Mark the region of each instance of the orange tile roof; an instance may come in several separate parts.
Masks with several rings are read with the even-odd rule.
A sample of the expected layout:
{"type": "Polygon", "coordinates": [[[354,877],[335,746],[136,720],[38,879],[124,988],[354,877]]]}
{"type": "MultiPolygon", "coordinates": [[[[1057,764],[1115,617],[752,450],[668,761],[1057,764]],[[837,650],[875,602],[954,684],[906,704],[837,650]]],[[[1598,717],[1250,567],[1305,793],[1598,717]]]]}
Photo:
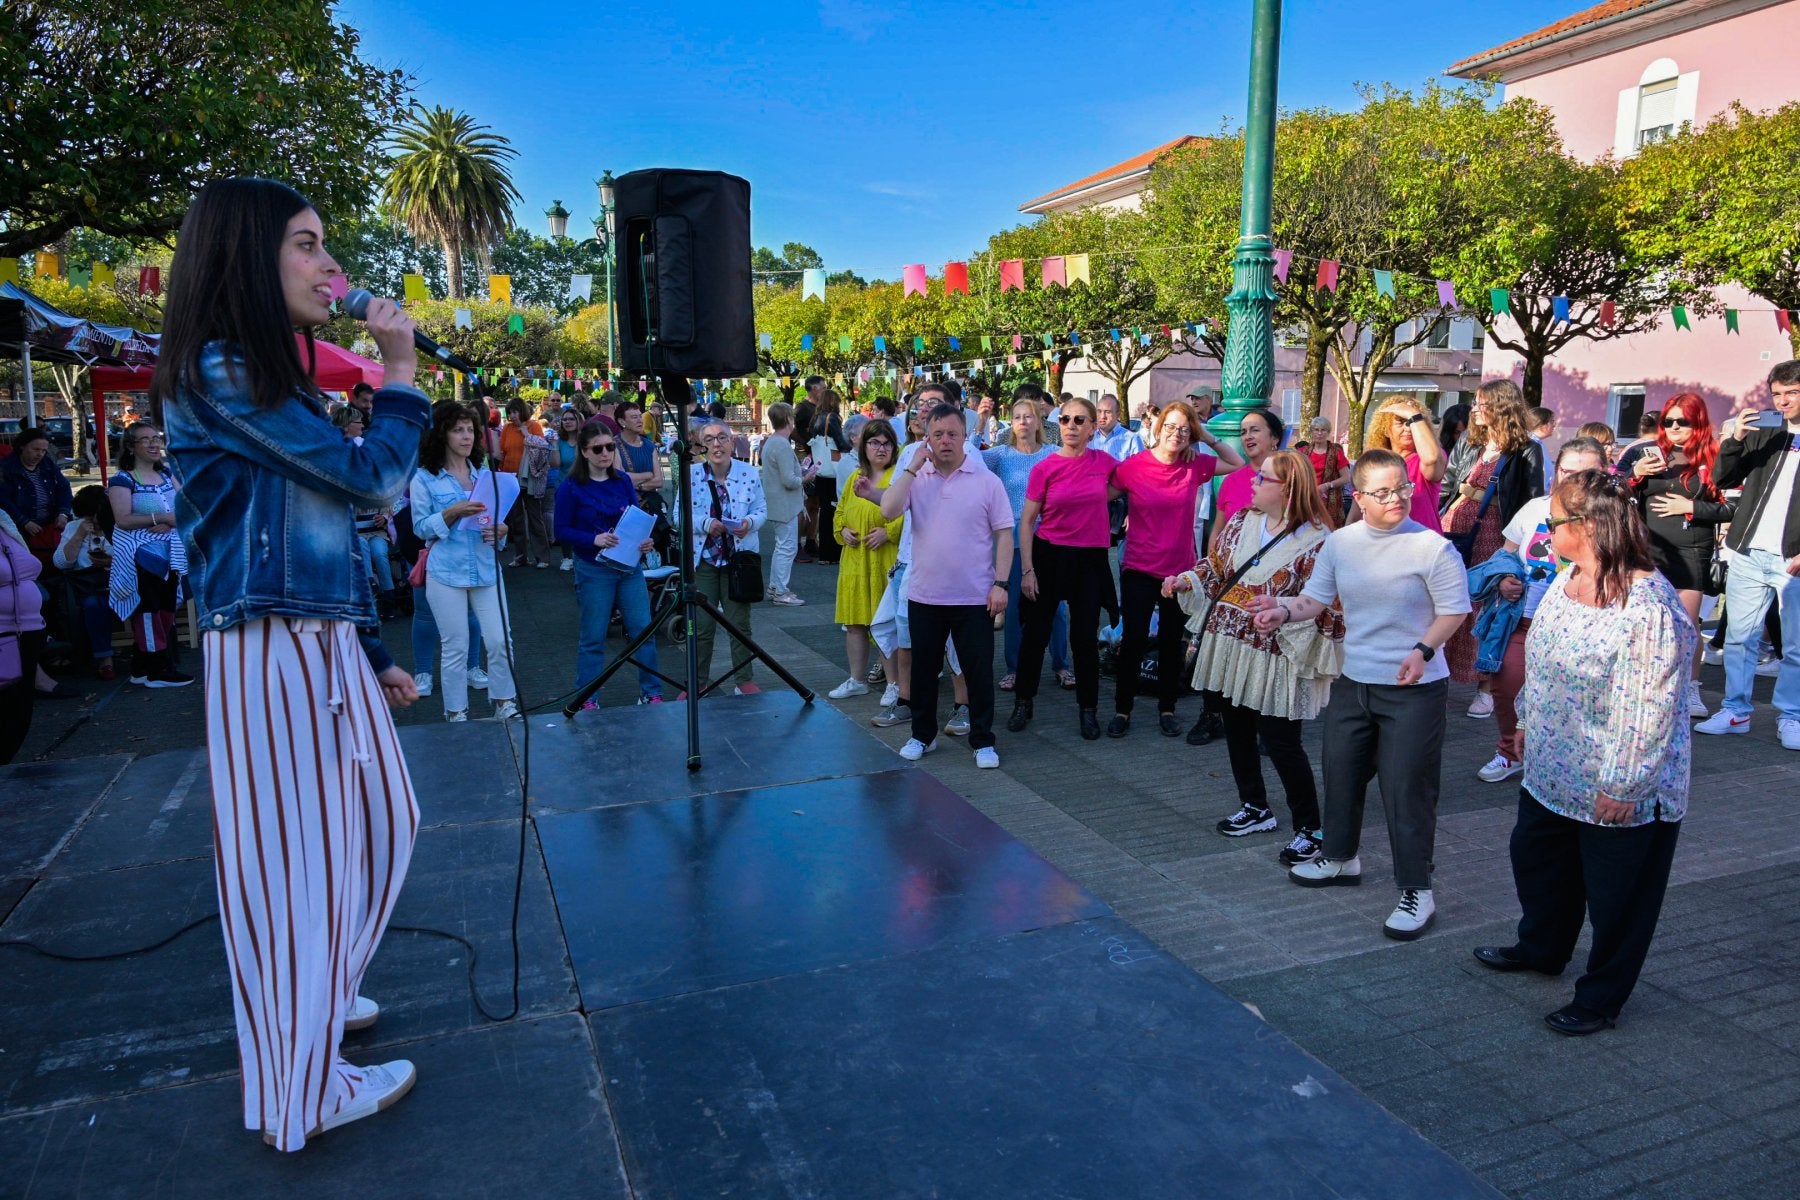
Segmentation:
{"type": "Polygon", "coordinates": [[[1176,150],[1203,143],[1209,139],[1191,135],[1186,135],[1163,144],[1106,169],[1087,176],[1028,202],[1020,207],[1027,209],[1087,188],[1147,170],[1164,156],[1176,150]]]}
{"type": "Polygon", "coordinates": [[[1523,36],[1453,64],[1446,70],[1449,75],[1460,75],[1475,67],[1517,51],[1560,39],[1590,26],[1629,14],[1640,9],[1665,6],[1669,0],[1608,0],[1602,3],[1523,36]]]}

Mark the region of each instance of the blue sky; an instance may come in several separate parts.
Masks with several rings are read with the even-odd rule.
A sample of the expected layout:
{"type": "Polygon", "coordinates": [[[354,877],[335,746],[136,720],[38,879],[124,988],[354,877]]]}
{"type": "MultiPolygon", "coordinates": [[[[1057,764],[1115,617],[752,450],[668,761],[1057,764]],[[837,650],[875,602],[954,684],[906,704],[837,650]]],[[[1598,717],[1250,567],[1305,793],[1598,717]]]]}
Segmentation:
{"type": "MultiPolygon", "coordinates": [[[[581,5],[461,0],[344,0],[336,16],[361,30],[366,60],[414,73],[420,101],[461,109],[510,139],[520,154],[512,169],[524,202],[517,219],[541,234],[544,209],[560,197],[583,232],[598,206],[593,181],[602,173],[665,165],[726,170],[750,179],[756,243],[805,242],[820,251],[829,267],[897,279],[901,264],[967,258],[994,232],[1024,221],[1019,204],[1182,134],[1206,134],[1245,112],[1250,2],[1116,5],[1042,0],[965,5],[931,1],[822,0],[790,4],[581,5]]],[[[1517,0],[1505,5],[1464,0],[1291,0],[1285,6],[1280,97],[1284,107],[1353,106],[1359,81],[1416,85],[1453,61],[1523,34],[1585,7],[1570,0],[1517,0]]]]}

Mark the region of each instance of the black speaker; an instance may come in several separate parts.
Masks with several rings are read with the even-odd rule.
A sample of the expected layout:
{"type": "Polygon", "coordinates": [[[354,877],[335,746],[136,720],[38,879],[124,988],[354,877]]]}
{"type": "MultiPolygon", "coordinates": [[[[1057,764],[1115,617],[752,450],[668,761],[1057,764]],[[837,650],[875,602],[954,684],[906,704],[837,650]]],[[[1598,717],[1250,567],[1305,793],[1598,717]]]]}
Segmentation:
{"type": "Polygon", "coordinates": [[[746,180],[726,173],[677,169],[650,169],[631,172],[615,180],[615,215],[620,362],[627,371],[699,377],[733,378],[753,373],[757,366],[750,267],[750,187],[746,180]]]}

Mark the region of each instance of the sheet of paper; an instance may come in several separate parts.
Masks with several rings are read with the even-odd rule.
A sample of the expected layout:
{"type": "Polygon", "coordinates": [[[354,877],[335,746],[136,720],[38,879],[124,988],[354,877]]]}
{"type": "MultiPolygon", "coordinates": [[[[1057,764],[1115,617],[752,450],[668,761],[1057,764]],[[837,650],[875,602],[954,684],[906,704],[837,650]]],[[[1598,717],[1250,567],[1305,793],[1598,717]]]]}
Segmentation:
{"type": "Polygon", "coordinates": [[[520,493],[518,477],[511,473],[497,473],[485,468],[474,476],[471,499],[486,506],[486,511],[461,518],[457,527],[480,530],[502,521],[517,501],[520,493]]]}
{"type": "Polygon", "coordinates": [[[603,556],[629,567],[637,566],[642,556],[639,546],[651,535],[656,520],[653,515],[633,505],[623,512],[614,531],[619,540],[617,544],[598,552],[603,556]]]}

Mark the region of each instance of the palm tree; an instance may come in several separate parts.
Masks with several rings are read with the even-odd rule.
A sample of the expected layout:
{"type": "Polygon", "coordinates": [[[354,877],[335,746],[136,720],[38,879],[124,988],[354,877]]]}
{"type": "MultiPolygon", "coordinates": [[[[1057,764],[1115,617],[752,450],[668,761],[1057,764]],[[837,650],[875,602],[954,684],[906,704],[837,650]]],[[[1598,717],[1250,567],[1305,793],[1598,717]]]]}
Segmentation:
{"type": "Polygon", "coordinates": [[[513,225],[513,205],[521,201],[504,163],[517,155],[506,138],[489,132],[466,114],[436,107],[411,113],[393,136],[391,168],[382,191],[382,201],[417,238],[438,242],[446,254],[451,299],[463,299],[462,263],[465,246],[483,251],[513,225]]]}

